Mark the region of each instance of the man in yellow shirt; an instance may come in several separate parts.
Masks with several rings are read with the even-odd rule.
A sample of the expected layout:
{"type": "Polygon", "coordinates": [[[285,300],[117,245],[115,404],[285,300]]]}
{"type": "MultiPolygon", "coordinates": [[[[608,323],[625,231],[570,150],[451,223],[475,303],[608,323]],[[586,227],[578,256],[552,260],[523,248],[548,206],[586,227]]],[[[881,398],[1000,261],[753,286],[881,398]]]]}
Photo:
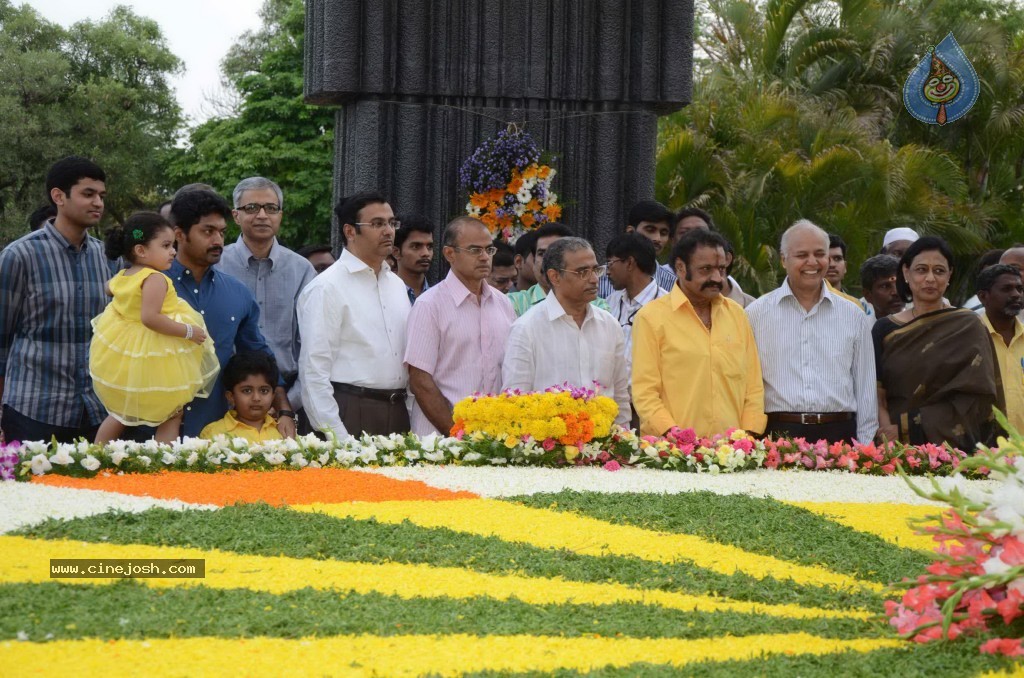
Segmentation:
{"type": "Polygon", "coordinates": [[[252,443],[282,439],[275,420],[268,414],[274,399],[274,389],[279,380],[279,372],[273,357],[263,352],[245,352],[235,354],[228,360],[222,375],[230,410],[224,417],[205,426],[200,433],[200,438],[212,439],[218,435],[224,435],[230,438],[243,438],[252,443]]]}
{"type": "Polygon", "coordinates": [[[999,264],[982,271],[977,278],[976,292],[983,307],[982,319],[991,336],[998,362],[1005,398],[1006,415],[1010,424],[1020,432],[1024,434],[1024,326],[1018,316],[1024,307],[1024,286],[1019,268],[1006,264],[999,264]]]}
{"type": "Polygon", "coordinates": [[[726,242],[718,233],[698,228],[685,235],[673,248],[670,258],[678,279],[670,294],[650,302],[637,313],[632,330],[633,356],[632,390],[634,405],[640,417],[642,435],[663,435],[672,427],[693,428],[699,436],[713,435],[736,427],[760,434],[767,424],[763,403],[764,395],[761,368],[751,326],[741,306],[722,294],[727,273],[726,242]]]}

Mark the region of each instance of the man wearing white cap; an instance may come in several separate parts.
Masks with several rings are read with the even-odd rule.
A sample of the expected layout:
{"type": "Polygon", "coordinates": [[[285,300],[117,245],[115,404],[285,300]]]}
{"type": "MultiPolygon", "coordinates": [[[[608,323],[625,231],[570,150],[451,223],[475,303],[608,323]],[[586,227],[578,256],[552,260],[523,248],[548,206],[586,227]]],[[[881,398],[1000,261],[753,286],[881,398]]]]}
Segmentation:
{"type": "Polygon", "coordinates": [[[901,227],[888,230],[883,239],[882,254],[888,254],[900,259],[912,243],[920,238],[918,234],[914,229],[906,227],[901,227]]]}

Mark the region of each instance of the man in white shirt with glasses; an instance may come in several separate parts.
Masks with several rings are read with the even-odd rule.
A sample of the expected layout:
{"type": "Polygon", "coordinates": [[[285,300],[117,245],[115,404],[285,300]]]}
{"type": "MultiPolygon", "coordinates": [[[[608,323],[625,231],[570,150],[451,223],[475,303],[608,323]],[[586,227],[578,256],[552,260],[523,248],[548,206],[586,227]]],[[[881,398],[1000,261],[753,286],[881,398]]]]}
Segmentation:
{"type": "Polygon", "coordinates": [[[407,320],[411,307],[405,284],[384,261],[392,251],[395,231],[400,226],[390,205],[380,193],[364,192],[342,199],[335,208],[345,248],[337,262],[308,284],[299,297],[298,312],[302,340],[299,365],[303,402],[312,428],[342,437],[367,433],[377,435],[409,432],[410,422],[406,402],[408,374],[404,361],[407,320]]]}
{"type": "Polygon", "coordinates": [[[598,281],[607,268],[598,264],[592,247],[586,240],[576,237],[566,237],[553,242],[544,253],[542,273],[550,284],[552,292],[513,324],[506,347],[502,368],[503,388],[531,392],[565,384],[577,387],[593,387],[594,382],[599,383],[601,394],[614,399],[620,408],[615,422],[627,427],[631,417],[625,356],[625,340],[618,321],[609,313],[590,304],[597,296],[598,281]]]}

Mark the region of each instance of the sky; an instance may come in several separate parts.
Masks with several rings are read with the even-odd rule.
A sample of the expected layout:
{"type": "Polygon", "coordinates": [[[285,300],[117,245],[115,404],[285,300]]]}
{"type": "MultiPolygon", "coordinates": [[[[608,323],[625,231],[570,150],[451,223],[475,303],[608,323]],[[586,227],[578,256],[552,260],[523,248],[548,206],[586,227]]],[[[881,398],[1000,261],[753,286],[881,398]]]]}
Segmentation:
{"type": "Polygon", "coordinates": [[[14,0],[14,4],[28,4],[48,20],[66,27],[83,19],[101,20],[115,5],[128,5],[137,14],[154,20],[158,23],[171,51],[184,62],[184,71],[172,80],[181,106],[191,125],[200,122],[212,113],[211,107],[203,104],[209,95],[216,94],[220,87],[219,64],[231,45],[244,31],[257,28],[260,23],[258,12],[264,0],[19,0],[14,0]]]}

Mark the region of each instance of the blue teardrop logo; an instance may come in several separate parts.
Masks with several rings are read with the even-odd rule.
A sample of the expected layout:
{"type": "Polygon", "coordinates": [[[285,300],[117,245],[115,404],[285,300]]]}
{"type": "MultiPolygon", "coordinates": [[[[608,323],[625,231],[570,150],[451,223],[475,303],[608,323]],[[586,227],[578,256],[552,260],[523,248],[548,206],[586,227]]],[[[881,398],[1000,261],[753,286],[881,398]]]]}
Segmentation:
{"type": "Polygon", "coordinates": [[[953,122],[964,116],[974,106],[980,91],[980,84],[976,71],[950,32],[937,46],[923,57],[906,80],[903,95],[905,106],[914,118],[924,123],[943,125],[953,122]]]}

